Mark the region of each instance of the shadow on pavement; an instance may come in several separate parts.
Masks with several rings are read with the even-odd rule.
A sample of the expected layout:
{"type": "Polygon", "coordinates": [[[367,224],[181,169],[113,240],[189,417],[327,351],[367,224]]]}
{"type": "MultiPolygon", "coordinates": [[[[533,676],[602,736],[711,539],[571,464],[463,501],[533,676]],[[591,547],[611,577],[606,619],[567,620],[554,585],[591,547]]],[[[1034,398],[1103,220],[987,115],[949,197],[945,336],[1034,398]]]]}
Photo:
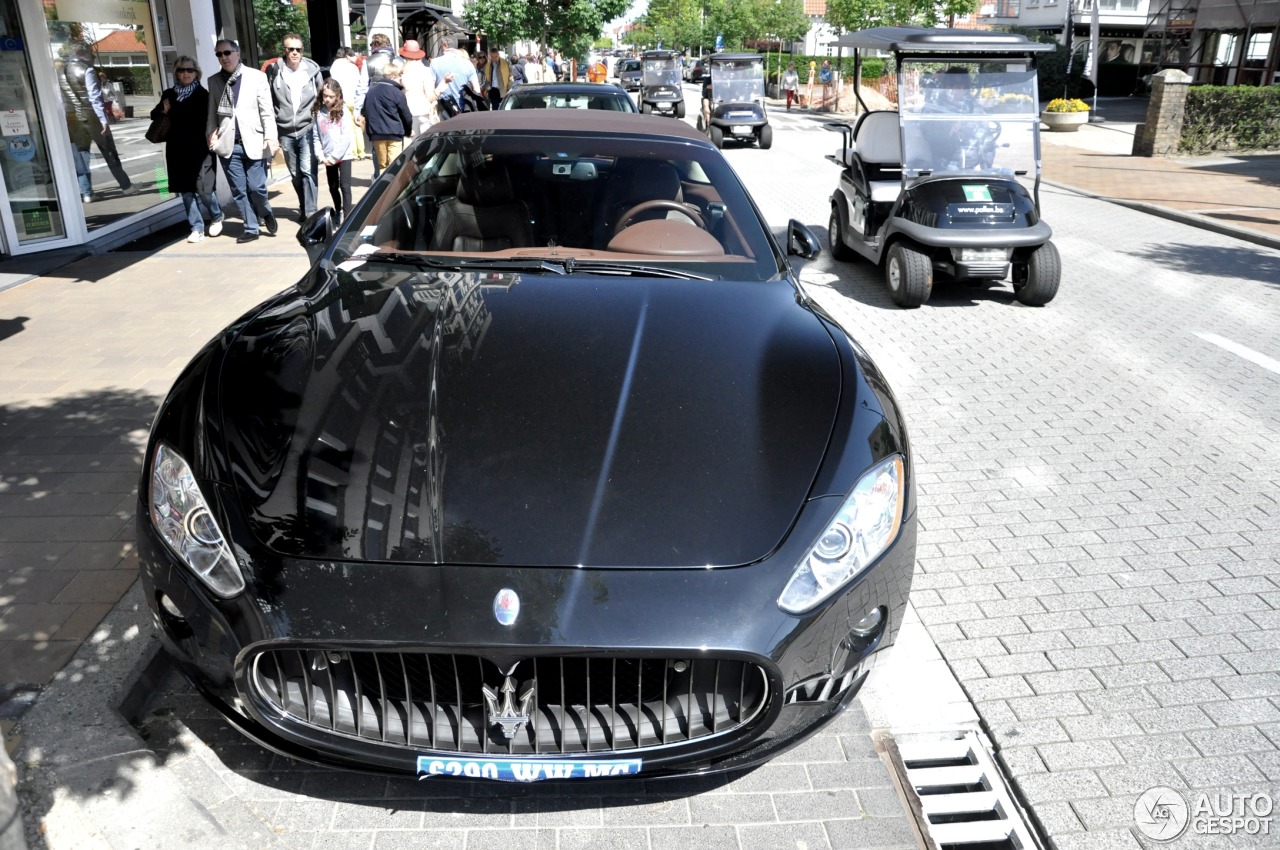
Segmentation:
{"type": "Polygon", "coordinates": [[[1161,264],[1171,269],[1204,276],[1253,280],[1273,286],[1280,286],[1280,262],[1272,252],[1240,244],[1229,246],[1204,246],[1185,244],[1166,244],[1130,253],[1161,264]]]}

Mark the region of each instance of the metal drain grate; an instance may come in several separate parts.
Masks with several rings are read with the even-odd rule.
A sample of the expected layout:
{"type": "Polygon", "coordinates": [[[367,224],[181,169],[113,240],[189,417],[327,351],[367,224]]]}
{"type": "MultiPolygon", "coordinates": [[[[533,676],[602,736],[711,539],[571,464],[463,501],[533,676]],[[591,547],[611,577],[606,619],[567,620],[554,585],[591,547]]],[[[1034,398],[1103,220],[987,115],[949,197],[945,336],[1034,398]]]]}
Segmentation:
{"type": "Polygon", "coordinates": [[[1021,808],[1011,796],[1006,783],[982,739],[973,730],[950,733],[921,733],[881,742],[882,750],[889,756],[928,845],[939,850],[1037,850],[1043,846],[1025,821],[1021,808]]]}

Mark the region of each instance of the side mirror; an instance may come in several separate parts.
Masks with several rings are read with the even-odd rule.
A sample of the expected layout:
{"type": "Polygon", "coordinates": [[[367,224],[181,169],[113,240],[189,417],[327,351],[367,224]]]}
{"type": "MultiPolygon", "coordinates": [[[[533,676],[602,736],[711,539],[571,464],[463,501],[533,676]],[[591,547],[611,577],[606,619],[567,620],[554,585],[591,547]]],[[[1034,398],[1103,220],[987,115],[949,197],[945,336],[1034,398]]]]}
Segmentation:
{"type": "Polygon", "coordinates": [[[325,207],[314,213],[306,219],[299,229],[297,236],[297,241],[306,252],[310,261],[313,265],[323,253],[338,228],[335,211],[330,207],[325,207]]]}
{"type": "Polygon", "coordinates": [[[788,223],[787,250],[787,255],[797,255],[807,260],[813,260],[820,252],[820,242],[812,231],[808,227],[797,220],[792,218],[788,223]]]}

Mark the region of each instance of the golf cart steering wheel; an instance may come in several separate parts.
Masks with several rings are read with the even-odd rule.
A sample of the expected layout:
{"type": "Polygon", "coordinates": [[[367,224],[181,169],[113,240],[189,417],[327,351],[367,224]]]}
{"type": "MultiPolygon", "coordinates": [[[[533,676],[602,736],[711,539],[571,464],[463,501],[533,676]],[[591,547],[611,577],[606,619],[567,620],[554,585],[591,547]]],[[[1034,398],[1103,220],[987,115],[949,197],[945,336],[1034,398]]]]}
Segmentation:
{"type": "Polygon", "coordinates": [[[688,217],[696,226],[703,230],[707,229],[704,220],[698,211],[679,201],[664,199],[656,199],[643,202],[632,207],[621,216],[612,234],[614,236],[635,222],[634,219],[646,212],[653,210],[663,209],[676,212],[688,217]]]}

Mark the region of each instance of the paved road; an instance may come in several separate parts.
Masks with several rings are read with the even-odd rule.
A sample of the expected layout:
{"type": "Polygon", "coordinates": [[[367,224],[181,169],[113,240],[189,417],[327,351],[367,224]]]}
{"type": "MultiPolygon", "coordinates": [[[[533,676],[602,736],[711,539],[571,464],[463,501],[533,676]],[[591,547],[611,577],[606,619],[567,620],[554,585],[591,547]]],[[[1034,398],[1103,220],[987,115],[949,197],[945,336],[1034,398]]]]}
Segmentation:
{"type": "MultiPolygon", "coordinates": [[[[850,327],[884,369],[906,411],[920,472],[921,536],[913,605],[970,697],[1040,825],[1060,848],[1139,847],[1133,809],[1144,790],[1163,785],[1182,793],[1192,812],[1204,792],[1275,799],[1280,786],[1280,552],[1280,439],[1280,253],[1049,188],[1042,191],[1043,209],[1063,258],[1064,278],[1057,300],[1039,310],[1016,304],[1008,287],[936,286],[929,305],[909,312],[892,307],[876,268],[821,257],[805,274],[818,298],[850,327]]],[[[820,159],[834,136],[779,131],[773,151],[726,151],[775,227],[790,217],[824,229],[836,168],[820,159]]],[[[1194,830],[1228,825],[1193,821],[1178,846],[1278,846],[1275,835],[1195,836],[1194,830]]],[[[1239,800],[1209,799],[1241,814],[1239,800]]]]}

